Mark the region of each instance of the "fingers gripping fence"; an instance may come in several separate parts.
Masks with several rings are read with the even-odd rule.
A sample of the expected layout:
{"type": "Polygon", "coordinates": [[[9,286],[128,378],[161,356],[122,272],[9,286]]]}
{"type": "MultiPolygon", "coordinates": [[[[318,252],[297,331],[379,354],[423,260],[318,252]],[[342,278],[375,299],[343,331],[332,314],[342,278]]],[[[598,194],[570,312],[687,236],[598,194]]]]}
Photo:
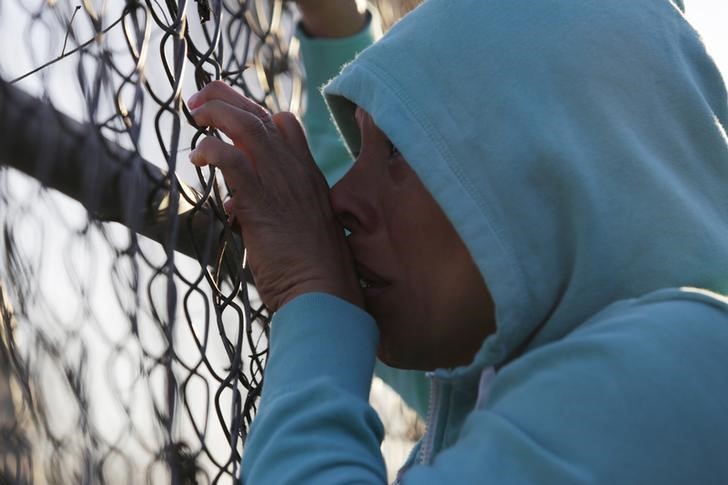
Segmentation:
{"type": "MultiPolygon", "coordinates": [[[[238,234],[229,226],[222,205],[229,195],[221,177],[213,170],[194,169],[187,161],[187,154],[206,133],[195,127],[183,100],[210,81],[221,79],[273,111],[300,111],[302,86],[294,33],[294,4],[277,0],[116,1],[0,0],[0,253],[0,483],[235,483],[244,443],[260,392],[267,353],[268,316],[244,267],[244,252],[238,234]]],[[[413,5],[379,1],[386,25],[413,5]]]]}
{"type": "MultiPolygon", "coordinates": [[[[15,169],[4,169],[0,181],[3,262],[0,266],[2,337],[0,398],[3,411],[0,465],[4,481],[52,483],[230,483],[237,476],[243,443],[259,397],[266,352],[267,316],[243,270],[240,240],[227,224],[222,204],[228,193],[214,171],[194,171],[183,163],[203,132],[195,129],[182,99],[214,79],[223,79],[271,110],[298,109],[302,82],[289,58],[295,57],[290,9],[279,2],[82,2],[4,2],[0,18],[26,24],[1,28],[29,40],[25,53],[35,66],[43,59],[59,60],[27,79],[2,73],[0,87],[0,160],[15,169]],[[73,198],[86,208],[43,188],[34,179],[73,198]]],[[[10,58],[3,61],[4,71],[12,67],[10,58]]]]}

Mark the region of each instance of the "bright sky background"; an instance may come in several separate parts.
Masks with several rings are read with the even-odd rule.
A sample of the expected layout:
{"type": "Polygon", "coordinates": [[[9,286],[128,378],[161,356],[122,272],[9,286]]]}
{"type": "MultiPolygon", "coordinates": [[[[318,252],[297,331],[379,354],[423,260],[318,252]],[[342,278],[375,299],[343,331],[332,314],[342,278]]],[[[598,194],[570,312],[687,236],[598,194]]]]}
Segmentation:
{"type": "Polygon", "coordinates": [[[724,80],[728,78],[728,1],[724,0],[685,0],[686,8],[686,16],[701,35],[709,50],[723,73],[724,80]]]}
{"type": "MultiPolygon", "coordinates": [[[[686,7],[686,16],[703,38],[709,51],[723,73],[724,79],[728,79],[728,0],[684,0],[686,7]]],[[[46,59],[39,59],[33,60],[21,55],[27,32],[22,31],[27,21],[27,13],[20,14],[16,6],[17,0],[6,1],[0,0],[0,40],[5,48],[0,55],[0,76],[7,80],[34,67],[46,59]]],[[[33,31],[35,45],[43,45],[42,35],[38,39],[38,34],[43,34],[42,29],[33,31]]],[[[54,98],[54,102],[62,109],[66,108],[63,97],[59,100],[54,98]]],[[[34,0],[27,3],[31,8],[35,8],[41,0],[34,0]]],[[[31,86],[24,82],[21,86],[27,89],[31,86]]],[[[75,61],[71,60],[67,64],[71,67],[75,61]]],[[[55,0],[70,2],[72,0],[55,0]]],[[[81,2],[73,1],[74,5],[81,2]]],[[[55,70],[61,66],[54,66],[55,70]]],[[[32,79],[30,85],[34,84],[32,79]]]]}
{"type": "MultiPolygon", "coordinates": [[[[686,7],[686,16],[701,34],[711,52],[724,73],[728,71],[728,0],[684,0],[686,7]]],[[[5,2],[0,0],[0,16],[6,18],[0,18],[0,24],[4,30],[2,37],[4,42],[13,43],[13,39],[22,39],[22,36],[16,36],[17,30],[21,25],[12,18],[18,13],[11,8],[16,1],[5,2]]],[[[6,48],[0,56],[1,73],[6,74],[10,71],[15,72],[9,64],[10,59],[5,56],[14,50],[6,48]]],[[[13,57],[11,63],[17,63],[22,60],[13,57]]],[[[37,5],[37,0],[28,4],[37,5]]]]}

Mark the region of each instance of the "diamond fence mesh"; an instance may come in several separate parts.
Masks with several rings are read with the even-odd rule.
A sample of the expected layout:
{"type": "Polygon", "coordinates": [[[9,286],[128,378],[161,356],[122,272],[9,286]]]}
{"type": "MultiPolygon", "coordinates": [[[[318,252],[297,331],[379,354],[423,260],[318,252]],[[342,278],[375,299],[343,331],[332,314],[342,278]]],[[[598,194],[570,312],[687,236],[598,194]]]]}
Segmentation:
{"type": "MultiPolygon", "coordinates": [[[[244,252],[238,235],[228,225],[222,205],[229,193],[216,171],[195,169],[187,161],[187,154],[206,133],[195,126],[183,101],[211,80],[222,79],[272,111],[300,111],[304,102],[295,30],[295,4],[278,0],[114,1],[0,0],[0,361],[0,483],[235,483],[247,430],[254,415],[265,368],[269,315],[259,300],[244,265],[244,252]]],[[[378,5],[387,25],[416,3],[379,1],[378,5]]]]}

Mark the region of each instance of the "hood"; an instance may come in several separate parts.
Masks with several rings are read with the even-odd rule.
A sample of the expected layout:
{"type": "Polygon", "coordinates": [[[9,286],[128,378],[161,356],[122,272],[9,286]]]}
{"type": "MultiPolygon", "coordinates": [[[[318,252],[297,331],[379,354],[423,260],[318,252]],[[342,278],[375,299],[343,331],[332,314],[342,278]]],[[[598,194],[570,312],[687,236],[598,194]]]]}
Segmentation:
{"type": "Polygon", "coordinates": [[[452,222],[483,275],[496,306],[497,332],[487,339],[470,368],[501,363],[519,352],[563,337],[601,309],[618,300],[637,297],[663,287],[693,286],[725,294],[728,289],[728,110],[724,81],[697,35],[675,4],[665,0],[500,0],[428,0],[398,23],[378,42],[363,52],[324,88],[325,97],[341,133],[354,156],[359,151],[359,134],[353,115],[356,104],[365,109],[403,154],[452,222]]]}

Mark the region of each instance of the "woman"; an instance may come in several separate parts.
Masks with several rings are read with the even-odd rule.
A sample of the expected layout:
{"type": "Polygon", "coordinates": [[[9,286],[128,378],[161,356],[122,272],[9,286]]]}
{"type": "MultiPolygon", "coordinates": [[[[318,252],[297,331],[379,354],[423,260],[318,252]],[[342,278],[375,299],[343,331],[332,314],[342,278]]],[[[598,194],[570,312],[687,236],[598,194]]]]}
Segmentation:
{"type": "MultiPolygon", "coordinates": [[[[383,38],[365,50],[324,88],[326,101],[355,162],[332,164],[333,145],[323,137],[315,152],[334,186],[329,191],[309,152],[302,129],[290,113],[271,116],[221,84],[210,85],[189,101],[197,121],[228,133],[234,145],[208,138],[191,154],[193,163],[218,165],[235,192],[226,210],[239,221],[262,298],[276,313],[272,323],[271,350],[259,412],[246,445],[242,473],[244,483],[384,483],[386,474],[379,448],[383,427],[366,401],[376,357],[393,368],[432,371],[427,433],[399,474],[400,483],[728,483],[728,421],[723,417],[728,401],[728,301],[719,294],[728,292],[728,105],[723,81],[696,34],[669,0],[428,1],[402,20],[383,38]]],[[[418,374],[378,365],[381,373],[418,407],[418,374]]],[[[307,117],[309,134],[313,139],[323,122],[307,117]]],[[[309,74],[315,54],[302,36],[309,74]]],[[[352,47],[366,35],[347,39],[352,47]]]]}

